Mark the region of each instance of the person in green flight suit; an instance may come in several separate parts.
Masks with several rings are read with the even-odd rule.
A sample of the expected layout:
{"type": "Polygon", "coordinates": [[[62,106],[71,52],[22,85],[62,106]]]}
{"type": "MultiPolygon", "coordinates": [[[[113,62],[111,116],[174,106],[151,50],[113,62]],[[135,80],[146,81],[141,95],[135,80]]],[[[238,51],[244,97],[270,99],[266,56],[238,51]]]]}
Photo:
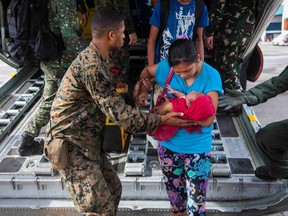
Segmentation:
{"type": "MultiPolygon", "coordinates": [[[[278,178],[288,178],[288,132],[288,119],[271,123],[260,129],[256,134],[256,142],[262,154],[265,165],[258,167],[255,171],[256,178],[257,177],[264,180],[275,180],[278,178]]],[[[254,106],[258,104],[266,102],[267,100],[276,96],[288,90],[288,65],[281,73],[280,75],[272,78],[260,84],[259,84],[245,92],[241,92],[236,90],[232,90],[226,89],[226,94],[220,97],[218,106],[220,110],[227,111],[225,112],[234,111],[240,109],[242,104],[246,104],[249,106],[254,106]]]]}

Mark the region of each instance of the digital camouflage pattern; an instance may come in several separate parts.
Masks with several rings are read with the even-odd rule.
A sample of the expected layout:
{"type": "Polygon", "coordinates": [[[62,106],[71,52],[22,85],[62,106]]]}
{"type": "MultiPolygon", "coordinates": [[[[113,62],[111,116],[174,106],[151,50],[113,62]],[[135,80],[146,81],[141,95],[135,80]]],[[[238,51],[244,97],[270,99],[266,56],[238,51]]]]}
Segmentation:
{"type": "Polygon", "coordinates": [[[63,177],[64,175],[65,182],[69,193],[78,212],[85,213],[86,216],[91,215],[102,215],[112,216],[116,215],[117,209],[121,196],[122,188],[120,180],[112,165],[107,158],[106,154],[98,152],[97,155],[97,160],[90,160],[86,157],[76,148],[72,148],[69,155],[70,159],[70,165],[68,169],[60,171],[63,177]]]}
{"type": "MultiPolygon", "coordinates": [[[[99,202],[104,202],[104,198],[115,199],[110,197],[108,191],[103,191],[103,201],[97,200],[97,196],[90,198],[88,203],[83,201],[79,194],[78,190],[82,190],[79,181],[74,181],[74,179],[79,180],[87,177],[89,182],[85,185],[89,190],[89,194],[98,193],[103,190],[103,183],[111,190],[121,188],[120,183],[114,184],[112,189],[109,187],[111,179],[117,183],[117,178],[113,171],[109,174],[113,176],[103,179],[105,170],[110,169],[108,162],[103,164],[101,171],[97,168],[102,174],[96,174],[94,167],[99,167],[106,156],[101,155],[106,116],[112,121],[123,127],[127,131],[133,133],[141,131],[154,132],[160,123],[160,119],[159,115],[144,113],[125,104],[124,100],[116,91],[111,83],[107,63],[101,56],[95,45],[91,42],[89,46],[82,52],[78,56],[73,62],[65,74],[58,90],[52,106],[50,123],[47,128],[46,134],[45,145],[49,145],[53,138],[61,138],[69,143],[70,153],[70,165],[68,169],[63,171],[62,173],[67,181],[68,189],[75,205],[79,209],[83,212],[89,212],[93,209],[102,209],[102,213],[107,210],[111,211],[109,201],[103,206],[99,207],[99,202]],[[90,186],[95,185],[92,190],[90,186]]],[[[107,215],[112,215],[108,212],[107,215]]]]}
{"type": "Polygon", "coordinates": [[[131,14],[129,0],[95,0],[95,9],[98,10],[107,7],[112,9],[116,11],[120,14],[121,14],[124,20],[125,28],[126,31],[124,43],[123,47],[118,51],[114,51],[110,56],[111,60],[110,59],[109,67],[112,72],[112,78],[111,82],[112,82],[114,86],[118,83],[128,83],[129,81],[128,73],[129,69],[129,59],[130,55],[129,50],[129,38],[128,34],[136,33],[135,32],[135,28],[133,19],[131,14]],[[120,71],[116,73],[113,73],[112,69],[114,68],[120,71]]]}
{"type": "Polygon", "coordinates": [[[82,33],[80,23],[77,16],[76,7],[76,1],[64,0],[59,1],[55,0],[50,0],[48,4],[49,16],[49,21],[50,27],[53,33],[61,37],[62,36],[65,48],[61,55],[61,59],[57,60],[49,61],[42,61],[40,65],[45,77],[45,82],[42,99],[43,99],[39,107],[35,113],[32,119],[29,123],[25,131],[26,132],[34,137],[38,136],[40,132],[41,128],[47,124],[50,118],[50,112],[51,106],[62,77],[69,66],[76,57],[78,53],[84,49],[88,45],[81,38],[82,33]]]}
{"type": "Polygon", "coordinates": [[[247,1],[237,0],[218,0],[216,1],[210,1],[209,10],[209,19],[210,17],[209,25],[206,29],[206,36],[214,36],[214,48],[208,52],[211,56],[211,60],[206,61],[217,69],[220,73],[222,80],[223,88],[236,89],[240,83],[239,79],[240,77],[240,60],[239,58],[246,48],[254,28],[255,22],[255,18],[256,0],[247,1]]]}

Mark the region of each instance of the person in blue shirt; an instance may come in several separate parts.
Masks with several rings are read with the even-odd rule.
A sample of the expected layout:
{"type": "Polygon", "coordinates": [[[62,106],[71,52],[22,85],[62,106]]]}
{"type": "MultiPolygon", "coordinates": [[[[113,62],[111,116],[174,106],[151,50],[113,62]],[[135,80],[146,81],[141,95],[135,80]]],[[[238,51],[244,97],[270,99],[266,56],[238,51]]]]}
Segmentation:
{"type": "MultiPolygon", "coordinates": [[[[179,129],[173,137],[165,141],[159,141],[158,148],[158,156],[164,177],[167,191],[170,202],[172,215],[205,215],[206,210],[205,206],[208,177],[210,170],[210,161],[212,142],[212,131],[215,114],[203,121],[195,121],[194,124],[201,126],[201,131],[190,133],[184,128],[179,129]]],[[[211,98],[213,106],[216,113],[218,102],[218,97],[222,91],[222,85],[220,76],[217,70],[201,60],[200,55],[193,40],[186,38],[182,38],[174,41],[170,47],[168,59],[161,61],[157,64],[145,67],[141,72],[139,81],[136,83],[134,91],[135,101],[138,106],[145,105],[148,97],[148,92],[154,79],[163,89],[169,72],[172,67],[174,74],[169,84],[173,89],[181,92],[186,95],[193,91],[196,92],[201,92],[211,98]]],[[[170,98],[174,96],[168,92],[167,97],[170,98]]]]}
{"type": "Polygon", "coordinates": [[[184,34],[191,38],[195,37],[195,31],[197,34],[196,43],[199,51],[201,60],[204,60],[203,28],[208,26],[208,13],[207,9],[202,0],[170,0],[169,12],[166,24],[162,32],[161,33],[162,27],[160,28],[161,24],[164,25],[161,21],[164,11],[161,11],[162,7],[161,6],[162,1],[158,1],[156,5],[150,20],[150,32],[148,42],[148,65],[152,65],[160,61],[158,60],[167,59],[168,54],[168,50],[173,41],[177,39],[177,37],[184,34]],[[201,15],[198,21],[198,13],[201,15]],[[161,44],[159,39],[161,36],[161,44]]]}

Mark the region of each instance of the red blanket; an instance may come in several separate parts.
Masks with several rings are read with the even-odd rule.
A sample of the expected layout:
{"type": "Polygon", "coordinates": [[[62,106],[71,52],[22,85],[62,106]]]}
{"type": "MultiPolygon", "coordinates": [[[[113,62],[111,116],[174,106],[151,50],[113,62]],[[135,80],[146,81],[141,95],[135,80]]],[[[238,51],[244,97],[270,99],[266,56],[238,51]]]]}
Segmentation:
{"type": "MultiPolygon", "coordinates": [[[[210,97],[206,95],[202,95],[194,100],[190,105],[188,108],[186,105],[186,100],[183,98],[172,98],[168,100],[172,103],[174,112],[183,112],[184,114],[185,115],[181,118],[190,119],[196,121],[203,121],[212,116],[215,114],[215,111],[210,97]]],[[[179,127],[163,125],[162,125],[158,127],[158,129],[152,134],[148,134],[152,136],[153,136],[159,141],[164,141],[168,140],[174,136],[177,132],[179,129],[179,127]]],[[[201,126],[199,125],[195,125],[184,128],[190,133],[195,132],[201,132],[201,126]]]]}

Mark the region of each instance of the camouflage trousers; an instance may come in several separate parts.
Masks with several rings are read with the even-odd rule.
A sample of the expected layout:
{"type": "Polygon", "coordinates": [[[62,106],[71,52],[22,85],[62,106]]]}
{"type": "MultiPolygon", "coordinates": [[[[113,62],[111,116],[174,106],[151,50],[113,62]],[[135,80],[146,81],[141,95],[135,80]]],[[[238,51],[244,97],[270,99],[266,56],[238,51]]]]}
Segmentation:
{"type": "Polygon", "coordinates": [[[40,133],[42,127],[43,127],[49,122],[50,118],[50,112],[53,101],[61,81],[62,77],[64,74],[66,70],[66,68],[61,67],[59,62],[58,60],[56,61],[42,62],[41,64],[41,68],[44,73],[44,81],[45,81],[41,104],[39,106],[32,118],[29,122],[25,131],[26,132],[34,137],[37,137],[40,133]]]}
{"type": "Polygon", "coordinates": [[[222,16],[221,21],[215,26],[214,39],[214,45],[213,49],[208,53],[211,54],[211,61],[206,62],[218,70],[221,76],[223,85],[223,89],[228,88],[233,89],[237,89],[240,84],[240,76],[241,62],[243,57],[242,55],[250,41],[254,29],[255,21],[255,14],[256,0],[246,1],[234,0],[236,1],[222,1],[224,9],[219,10],[224,14],[221,15],[213,13],[209,14],[210,17],[214,19],[221,19],[217,16],[222,16]],[[226,15],[229,14],[229,17],[226,15]]]}
{"type": "Polygon", "coordinates": [[[117,211],[118,205],[121,197],[122,189],[121,183],[119,178],[113,167],[109,161],[105,153],[99,153],[98,160],[91,160],[83,155],[77,148],[74,148],[69,154],[69,162],[70,160],[69,168],[61,171],[62,176],[65,180],[69,194],[78,212],[86,215],[87,216],[115,216],[117,211]]]}
{"type": "Polygon", "coordinates": [[[239,32],[234,35],[227,34],[214,38],[214,47],[210,52],[211,60],[206,62],[208,63],[219,71],[222,81],[223,85],[223,89],[227,88],[232,89],[237,89],[240,84],[240,72],[241,62],[239,58],[246,48],[250,37],[251,37],[251,32],[239,32]]]}

